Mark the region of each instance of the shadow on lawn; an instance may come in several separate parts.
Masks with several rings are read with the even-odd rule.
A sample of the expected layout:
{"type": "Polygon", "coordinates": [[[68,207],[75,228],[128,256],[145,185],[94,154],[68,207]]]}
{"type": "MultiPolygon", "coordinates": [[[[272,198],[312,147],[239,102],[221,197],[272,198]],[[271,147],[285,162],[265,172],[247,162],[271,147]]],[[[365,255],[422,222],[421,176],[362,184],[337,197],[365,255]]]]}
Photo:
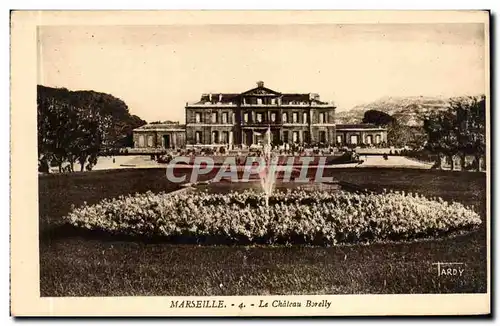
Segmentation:
{"type": "Polygon", "coordinates": [[[40,241],[47,242],[61,240],[72,238],[79,238],[91,240],[96,240],[104,242],[127,242],[149,244],[199,245],[204,246],[210,246],[214,245],[223,246],[245,246],[258,245],[297,246],[326,247],[379,244],[388,243],[398,244],[399,243],[412,243],[422,241],[427,241],[442,240],[477,232],[485,228],[469,226],[465,228],[458,228],[445,231],[435,231],[424,233],[414,234],[410,236],[406,234],[393,234],[388,239],[384,240],[375,239],[372,234],[362,234],[359,238],[354,234],[339,234],[334,245],[322,235],[318,234],[314,239],[305,239],[303,235],[297,234],[292,234],[286,237],[276,236],[272,233],[250,240],[246,237],[230,237],[222,234],[218,235],[203,235],[187,232],[178,235],[166,236],[155,234],[150,235],[138,234],[133,235],[120,233],[113,233],[107,230],[89,229],[78,227],[68,224],[60,224],[44,231],[40,233],[40,241]]]}

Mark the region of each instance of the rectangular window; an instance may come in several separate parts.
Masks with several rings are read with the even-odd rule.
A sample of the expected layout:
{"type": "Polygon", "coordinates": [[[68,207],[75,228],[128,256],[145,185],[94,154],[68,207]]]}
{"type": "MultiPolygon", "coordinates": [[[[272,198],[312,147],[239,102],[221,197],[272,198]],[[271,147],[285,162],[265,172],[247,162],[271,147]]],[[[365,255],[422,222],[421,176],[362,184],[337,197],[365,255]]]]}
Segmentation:
{"type": "Polygon", "coordinates": [[[336,138],[337,144],[342,144],[343,142],[342,135],[337,135],[336,138]]]}
{"type": "Polygon", "coordinates": [[[276,113],[275,112],[271,112],[271,120],[272,122],[276,122],[276,113]]]}
{"type": "Polygon", "coordinates": [[[326,143],[327,141],[326,131],[320,131],[320,142],[322,143],[326,143]]]}
{"type": "Polygon", "coordinates": [[[226,144],[229,143],[229,132],[225,131],[222,134],[222,143],[226,144]]]}
{"type": "Polygon", "coordinates": [[[380,135],[376,135],[375,139],[375,143],[378,144],[382,143],[381,142],[381,136],[380,135]]]}
{"type": "Polygon", "coordinates": [[[262,105],[262,98],[257,98],[257,103],[258,105],[262,105]]]}
{"type": "Polygon", "coordinates": [[[274,105],[276,104],[276,99],[274,98],[271,99],[271,104],[274,105]]]}
{"type": "Polygon", "coordinates": [[[356,135],[351,135],[350,138],[350,143],[353,144],[357,144],[358,142],[358,136],[356,135]]]}
{"type": "Polygon", "coordinates": [[[234,111],[232,114],[232,119],[231,123],[234,124],[236,123],[236,119],[234,111]]]}
{"type": "Polygon", "coordinates": [[[196,131],[195,134],[195,142],[198,144],[200,144],[202,140],[202,135],[201,131],[196,131]]]}
{"type": "Polygon", "coordinates": [[[304,137],[303,142],[305,143],[309,143],[310,141],[310,135],[309,131],[304,131],[303,134],[303,139],[304,137]]]}
{"type": "Polygon", "coordinates": [[[288,143],[289,141],[289,132],[287,131],[283,131],[283,141],[284,143],[288,143]]]}
{"type": "Polygon", "coordinates": [[[140,135],[139,138],[139,147],[144,147],[145,143],[144,135],[140,135]]]}
{"type": "Polygon", "coordinates": [[[257,115],[257,122],[263,122],[263,113],[258,112],[257,115]]]}
{"type": "Polygon", "coordinates": [[[293,112],[292,118],[292,122],[294,123],[298,123],[298,112],[293,112]]]}
{"type": "Polygon", "coordinates": [[[365,139],[366,144],[371,145],[373,141],[373,136],[371,135],[367,135],[365,139]]]}
{"type": "Polygon", "coordinates": [[[292,139],[294,143],[298,143],[299,141],[299,135],[298,131],[294,131],[293,134],[293,139],[292,139]]]}
{"type": "Polygon", "coordinates": [[[218,113],[214,112],[212,114],[212,123],[217,123],[217,114],[218,113]]]}
{"type": "Polygon", "coordinates": [[[249,122],[249,114],[250,113],[246,112],[244,114],[244,122],[249,122]]]}
{"type": "Polygon", "coordinates": [[[303,115],[303,123],[308,123],[308,113],[304,112],[303,115]]]}
{"type": "Polygon", "coordinates": [[[222,115],[222,122],[223,124],[227,124],[228,122],[228,114],[227,112],[223,112],[222,115]]]}
{"type": "Polygon", "coordinates": [[[288,113],[283,113],[282,118],[283,123],[287,123],[288,121],[288,113]]]}
{"type": "Polygon", "coordinates": [[[195,115],[195,122],[197,123],[201,123],[201,113],[197,112],[195,115]]]}
{"type": "Polygon", "coordinates": [[[321,124],[325,123],[325,114],[322,112],[320,112],[319,115],[319,123],[321,124]]]}
{"type": "Polygon", "coordinates": [[[212,134],[212,143],[216,144],[219,143],[219,135],[218,131],[213,131],[212,134]]]}
{"type": "Polygon", "coordinates": [[[153,147],[153,136],[148,136],[148,147],[153,147]]]}

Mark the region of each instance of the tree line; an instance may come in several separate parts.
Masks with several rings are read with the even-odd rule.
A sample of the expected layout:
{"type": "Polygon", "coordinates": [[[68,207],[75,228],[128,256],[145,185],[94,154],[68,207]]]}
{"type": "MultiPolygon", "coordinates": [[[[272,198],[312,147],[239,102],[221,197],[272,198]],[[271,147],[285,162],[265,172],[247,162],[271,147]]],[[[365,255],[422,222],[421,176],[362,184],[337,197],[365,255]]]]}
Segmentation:
{"type": "Polygon", "coordinates": [[[64,88],[52,88],[38,85],[37,90],[38,155],[40,172],[48,172],[50,166],[57,166],[62,173],[64,163],[69,163],[68,170],[73,171],[74,163],[80,163],[80,171],[90,170],[95,166],[99,154],[103,149],[128,146],[132,146],[132,130],[147,123],[136,115],[131,115],[127,106],[123,101],[111,95],[92,91],[70,91],[64,88]]]}
{"type": "Polygon", "coordinates": [[[435,168],[441,168],[442,156],[447,157],[453,171],[454,167],[454,157],[459,156],[462,170],[466,169],[466,156],[474,156],[474,168],[479,171],[481,166],[481,159],[484,158],[486,151],[486,115],[485,96],[477,97],[464,97],[451,99],[449,106],[446,110],[430,113],[424,119],[423,127],[428,137],[424,148],[436,155],[436,161],[435,168]]]}
{"type": "Polygon", "coordinates": [[[416,151],[424,150],[432,154],[435,160],[434,168],[440,169],[443,156],[447,158],[451,165],[451,169],[455,168],[454,157],[459,157],[462,170],[466,169],[466,157],[474,156],[474,169],[480,170],[481,160],[484,156],[486,151],[486,118],[485,95],[475,96],[452,98],[447,106],[425,114],[421,115],[422,125],[416,126],[408,126],[400,122],[392,116],[384,112],[376,110],[369,110],[365,112],[363,122],[386,127],[388,131],[388,145],[401,148],[407,146],[416,151]]]}

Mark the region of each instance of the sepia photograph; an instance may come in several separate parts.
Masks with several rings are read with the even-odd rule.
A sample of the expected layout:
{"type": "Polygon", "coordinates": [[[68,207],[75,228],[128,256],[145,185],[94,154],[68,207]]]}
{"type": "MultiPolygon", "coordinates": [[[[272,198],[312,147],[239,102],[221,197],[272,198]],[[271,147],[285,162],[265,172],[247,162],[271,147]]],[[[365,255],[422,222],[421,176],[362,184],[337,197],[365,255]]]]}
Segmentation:
{"type": "MultiPolygon", "coordinates": [[[[32,183],[28,202],[15,195],[24,222],[12,222],[12,238],[33,237],[30,253],[11,254],[31,263],[23,266],[36,297],[58,307],[60,313],[78,300],[102,298],[119,307],[121,298],[164,299],[154,314],[177,315],[319,315],[434,314],[486,314],[490,312],[490,144],[489,15],[488,11],[418,12],[311,12],[182,12],[175,20],[170,13],[59,12],[23,12],[13,16],[12,28],[30,35],[28,50],[22,54],[21,34],[12,33],[12,55],[33,53],[30,76],[25,85],[13,77],[12,96],[30,97],[26,106],[13,104],[13,133],[30,131],[26,146],[11,153],[25,164],[14,166],[13,182],[32,183]],[[380,297],[405,302],[407,311],[383,304],[380,297]],[[450,302],[461,299],[478,301],[462,309],[450,302]],[[339,306],[357,299],[349,308],[339,306]],[[28,34],[24,21],[32,24],[28,34]],[[29,223],[33,231],[22,230],[29,223]]],[[[85,315],[111,312],[97,301],[86,301],[85,315]]]]}

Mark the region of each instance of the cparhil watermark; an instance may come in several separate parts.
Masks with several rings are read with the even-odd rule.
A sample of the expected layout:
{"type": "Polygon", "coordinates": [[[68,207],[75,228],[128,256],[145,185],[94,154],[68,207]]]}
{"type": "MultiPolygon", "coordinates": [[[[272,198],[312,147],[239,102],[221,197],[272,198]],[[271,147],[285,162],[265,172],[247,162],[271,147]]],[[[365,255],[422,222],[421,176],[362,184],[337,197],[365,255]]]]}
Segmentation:
{"type": "Polygon", "coordinates": [[[436,262],[431,265],[435,265],[437,270],[437,274],[439,277],[444,276],[455,276],[462,277],[465,271],[465,263],[459,262],[436,262]]]}
{"type": "Polygon", "coordinates": [[[215,164],[214,159],[210,157],[198,156],[194,157],[184,156],[175,156],[168,164],[166,171],[166,176],[169,181],[175,183],[183,183],[188,181],[186,173],[176,176],[174,172],[181,170],[187,167],[190,171],[189,183],[196,183],[199,177],[215,171],[217,172],[213,180],[217,182],[223,179],[229,180],[232,182],[242,182],[251,180],[252,175],[269,178],[275,178],[277,174],[282,174],[281,180],[287,182],[315,182],[320,183],[333,181],[333,177],[326,177],[323,175],[326,164],[326,157],[320,157],[316,158],[308,156],[296,157],[290,157],[284,162],[280,162],[277,157],[267,159],[263,157],[248,157],[243,164],[239,164],[234,156],[227,156],[222,164],[215,164]],[[295,172],[296,177],[292,179],[292,172],[295,172]],[[315,172],[311,175],[311,171],[315,172]]]}

